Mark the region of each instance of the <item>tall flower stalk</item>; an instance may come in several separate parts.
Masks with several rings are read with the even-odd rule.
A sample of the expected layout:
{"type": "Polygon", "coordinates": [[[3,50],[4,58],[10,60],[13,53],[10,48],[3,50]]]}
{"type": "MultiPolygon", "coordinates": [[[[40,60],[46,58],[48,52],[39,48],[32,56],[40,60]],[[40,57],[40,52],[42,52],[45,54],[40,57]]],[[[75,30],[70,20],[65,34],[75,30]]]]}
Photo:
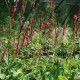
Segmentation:
{"type": "Polygon", "coordinates": [[[59,38],[60,31],[59,33],[59,30],[56,34],[55,40],[56,44],[58,44],[59,38]]]}
{"type": "Polygon", "coordinates": [[[76,30],[76,38],[78,36],[78,32],[80,28],[80,25],[79,25],[76,30]]]}
{"type": "Polygon", "coordinates": [[[76,27],[78,17],[77,17],[76,13],[73,18],[74,20],[74,29],[75,33],[74,36],[74,40],[76,40],[76,36],[77,26],[76,27]]]}
{"type": "Polygon", "coordinates": [[[49,18],[52,18],[54,15],[55,6],[52,1],[52,0],[51,1],[51,3],[52,11],[49,18]]]}
{"type": "Polygon", "coordinates": [[[53,0],[50,0],[50,5],[53,6],[53,0]]]}
{"type": "Polygon", "coordinates": [[[16,47],[16,55],[18,55],[18,51],[20,47],[20,41],[18,41],[18,43],[16,47]]]}
{"type": "Polygon", "coordinates": [[[14,13],[15,13],[17,9],[16,10],[17,6],[17,0],[16,1],[13,6],[11,12],[11,25],[13,25],[14,21],[14,13]]]}
{"type": "Polygon", "coordinates": [[[31,36],[33,36],[34,32],[33,28],[32,30],[32,25],[34,24],[35,20],[33,18],[28,25],[26,29],[26,31],[23,37],[22,42],[22,47],[27,41],[27,44],[30,39],[28,35],[28,30],[30,27],[31,31],[30,34],[31,32],[31,36]]]}
{"type": "Polygon", "coordinates": [[[54,20],[52,20],[52,24],[49,30],[49,34],[53,34],[51,33],[53,32],[55,28],[54,27],[54,20]]]}
{"type": "Polygon", "coordinates": [[[3,62],[4,60],[4,59],[7,49],[5,46],[3,49],[3,53],[1,59],[3,62]]]}
{"type": "Polygon", "coordinates": [[[33,0],[32,3],[32,9],[36,8],[35,7],[35,3],[36,4],[35,0],[33,0]]]}
{"type": "Polygon", "coordinates": [[[22,43],[22,47],[25,43],[28,43],[29,39],[29,38],[27,30],[23,37],[22,43]]]}
{"type": "Polygon", "coordinates": [[[4,32],[5,31],[4,24],[2,24],[2,32],[4,32]]]}
{"type": "Polygon", "coordinates": [[[54,10],[55,8],[53,4],[52,11],[50,17],[51,19],[54,15],[54,10]]]}
{"type": "Polygon", "coordinates": [[[22,4],[20,14],[20,23],[21,27],[23,24],[22,23],[22,19],[24,14],[25,6],[25,0],[22,0],[22,4]]]}
{"type": "Polygon", "coordinates": [[[46,30],[50,23],[50,19],[49,18],[45,20],[44,25],[45,25],[44,30],[44,34],[46,34],[46,30]]]}
{"type": "Polygon", "coordinates": [[[42,30],[43,24],[42,20],[43,12],[41,12],[40,17],[40,30],[42,30]]]}
{"type": "Polygon", "coordinates": [[[64,36],[66,32],[66,25],[64,23],[62,33],[64,36]]]}
{"type": "Polygon", "coordinates": [[[75,14],[73,18],[74,20],[74,29],[76,32],[76,23],[78,18],[76,14],[75,14]]]}

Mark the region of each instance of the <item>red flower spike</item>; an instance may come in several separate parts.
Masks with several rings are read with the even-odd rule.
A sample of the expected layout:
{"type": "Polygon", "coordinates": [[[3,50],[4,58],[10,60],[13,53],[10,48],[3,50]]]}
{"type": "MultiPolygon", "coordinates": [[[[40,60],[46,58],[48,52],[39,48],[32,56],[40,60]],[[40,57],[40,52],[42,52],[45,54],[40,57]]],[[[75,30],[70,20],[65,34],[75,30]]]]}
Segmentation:
{"type": "Polygon", "coordinates": [[[27,34],[24,34],[22,41],[22,47],[24,45],[25,39],[25,35],[27,34]]]}
{"type": "Polygon", "coordinates": [[[35,31],[36,30],[31,30],[31,35],[33,36],[35,31]]]}
{"type": "Polygon", "coordinates": [[[52,9],[51,17],[55,16],[54,15],[54,9],[52,9]]]}
{"type": "Polygon", "coordinates": [[[50,19],[51,18],[55,15],[54,14],[55,5],[52,5],[52,11],[50,15],[50,19]]]}
{"type": "Polygon", "coordinates": [[[79,19],[78,18],[76,14],[75,14],[73,18],[75,20],[79,19]]]}
{"type": "Polygon", "coordinates": [[[41,20],[40,23],[40,30],[42,30],[43,24],[41,20]]]}
{"type": "Polygon", "coordinates": [[[2,31],[4,32],[5,31],[4,26],[4,24],[2,24],[2,31]]]}
{"type": "Polygon", "coordinates": [[[24,39],[24,43],[27,43],[29,40],[29,38],[27,34],[26,34],[24,39]]]}
{"type": "Polygon", "coordinates": [[[80,16],[80,11],[78,14],[78,19],[80,16]]]}
{"type": "Polygon", "coordinates": [[[78,34],[78,30],[76,30],[76,37],[78,34]]]}
{"type": "Polygon", "coordinates": [[[53,3],[53,0],[50,0],[50,4],[52,7],[53,3]]]}
{"type": "Polygon", "coordinates": [[[28,26],[26,29],[26,32],[23,37],[22,42],[22,46],[27,42],[29,41],[28,30],[28,26]]]}
{"type": "MultiPolygon", "coordinates": [[[[35,21],[33,18],[28,25],[27,29],[26,27],[26,32],[23,37],[22,41],[22,45],[23,45],[30,40],[28,34],[28,29],[31,28],[32,24],[33,25],[35,21]]],[[[33,37],[34,31],[34,30],[31,30],[31,34],[33,37]]]]}
{"type": "Polygon", "coordinates": [[[18,56],[18,51],[20,47],[20,42],[18,40],[18,43],[16,47],[16,53],[18,56]]]}
{"type": "Polygon", "coordinates": [[[40,15],[40,19],[44,14],[43,10],[40,15]]]}
{"type": "Polygon", "coordinates": [[[13,15],[16,11],[16,7],[15,4],[12,8],[12,13],[13,15]]]}
{"type": "Polygon", "coordinates": [[[18,0],[15,1],[15,6],[17,7],[18,0]]]}
{"type": "Polygon", "coordinates": [[[32,9],[36,8],[35,7],[35,0],[32,2],[32,9]]]}
{"type": "Polygon", "coordinates": [[[15,13],[17,9],[16,10],[17,6],[17,0],[16,1],[12,8],[11,13],[11,18],[12,16],[11,20],[11,24],[15,23],[14,22],[14,13],[15,13]]]}
{"type": "Polygon", "coordinates": [[[28,25],[28,29],[29,28],[35,23],[35,20],[33,18],[28,25]]]}
{"type": "Polygon", "coordinates": [[[76,14],[75,14],[73,18],[74,20],[74,29],[76,32],[76,22],[78,18],[76,14]]]}
{"type": "Polygon", "coordinates": [[[50,19],[48,19],[50,18],[46,19],[44,23],[45,25],[44,30],[44,34],[46,34],[46,30],[49,25],[49,23],[50,19]]]}
{"type": "Polygon", "coordinates": [[[22,19],[24,12],[25,5],[25,1],[23,0],[22,1],[22,3],[20,15],[21,19],[22,19]]]}
{"type": "Polygon", "coordinates": [[[5,55],[5,52],[6,54],[7,49],[5,46],[3,50],[5,55]]]}
{"type": "Polygon", "coordinates": [[[26,29],[26,33],[28,33],[28,26],[26,29]]]}
{"type": "Polygon", "coordinates": [[[35,22],[35,20],[33,18],[31,24],[32,22],[32,26],[35,22]]]}
{"type": "Polygon", "coordinates": [[[45,20],[45,26],[48,27],[49,25],[50,18],[49,20],[49,18],[45,20]]]}
{"type": "Polygon", "coordinates": [[[25,33],[22,41],[22,46],[27,42],[29,41],[29,38],[27,33],[25,33]]]}
{"type": "Polygon", "coordinates": [[[6,53],[7,49],[5,46],[3,49],[3,53],[1,59],[3,61],[4,61],[4,57],[6,53]]]}
{"type": "Polygon", "coordinates": [[[16,12],[17,4],[18,1],[16,0],[16,2],[15,2],[13,7],[12,8],[11,14],[14,14],[16,12]]]}
{"type": "Polygon", "coordinates": [[[53,27],[55,23],[53,19],[52,22],[53,27]]]}
{"type": "Polygon", "coordinates": [[[51,35],[54,30],[54,26],[52,26],[49,31],[49,35],[50,33],[51,35]]]}
{"type": "Polygon", "coordinates": [[[80,29],[80,25],[76,30],[76,36],[77,38],[79,27],[80,29]]]}
{"type": "Polygon", "coordinates": [[[46,33],[46,28],[45,26],[43,34],[45,35],[46,33]]]}
{"type": "Polygon", "coordinates": [[[11,24],[15,23],[14,22],[14,16],[11,20],[11,24]]]}
{"type": "Polygon", "coordinates": [[[24,36],[22,42],[22,47],[24,45],[25,35],[24,36]]]}
{"type": "Polygon", "coordinates": [[[43,13],[44,12],[41,12],[40,17],[40,31],[42,29],[43,25],[42,19],[43,13]]]}
{"type": "Polygon", "coordinates": [[[76,35],[74,35],[74,40],[76,40],[76,35]]]}
{"type": "Polygon", "coordinates": [[[42,20],[42,16],[40,19],[40,30],[41,30],[43,25],[42,20]]]}
{"type": "Polygon", "coordinates": [[[28,25],[28,28],[30,28],[32,24],[31,21],[28,25]]]}
{"type": "Polygon", "coordinates": [[[63,35],[65,35],[66,29],[66,25],[63,25],[63,32],[62,30],[63,35]]]}
{"type": "Polygon", "coordinates": [[[4,54],[2,54],[1,61],[4,61],[4,54]]]}
{"type": "Polygon", "coordinates": [[[55,40],[57,45],[58,43],[58,41],[60,32],[58,31],[56,34],[56,39],[55,40]]]}

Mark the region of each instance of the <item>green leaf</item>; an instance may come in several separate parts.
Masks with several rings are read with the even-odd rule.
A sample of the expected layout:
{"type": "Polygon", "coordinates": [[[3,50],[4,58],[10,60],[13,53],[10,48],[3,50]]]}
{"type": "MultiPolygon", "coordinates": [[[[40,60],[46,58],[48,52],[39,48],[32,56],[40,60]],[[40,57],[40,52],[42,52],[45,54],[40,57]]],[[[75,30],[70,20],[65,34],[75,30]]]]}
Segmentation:
{"type": "Polygon", "coordinates": [[[58,78],[58,80],[69,80],[64,76],[59,75],[58,78]]]}
{"type": "Polygon", "coordinates": [[[5,75],[4,74],[0,74],[0,79],[4,79],[5,77],[5,75]]]}
{"type": "Polygon", "coordinates": [[[4,57],[5,62],[8,66],[8,61],[9,63],[8,58],[8,53],[6,53],[6,55],[4,57]]]}

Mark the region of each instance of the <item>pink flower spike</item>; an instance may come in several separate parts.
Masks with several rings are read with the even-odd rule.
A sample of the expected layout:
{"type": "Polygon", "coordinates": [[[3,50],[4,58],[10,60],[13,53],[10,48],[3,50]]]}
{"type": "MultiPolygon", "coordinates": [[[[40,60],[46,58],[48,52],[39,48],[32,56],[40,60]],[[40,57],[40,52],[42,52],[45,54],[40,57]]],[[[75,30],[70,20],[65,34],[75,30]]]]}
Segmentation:
{"type": "Polygon", "coordinates": [[[12,13],[13,15],[16,11],[16,7],[15,4],[12,8],[12,13]]]}
{"type": "Polygon", "coordinates": [[[53,27],[55,23],[53,19],[52,22],[53,27]]]}
{"type": "Polygon", "coordinates": [[[54,30],[54,26],[52,26],[49,31],[49,32],[51,35],[54,30]]]}
{"type": "Polygon", "coordinates": [[[32,9],[36,8],[35,7],[35,0],[32,2],[32,9]]]}
{"type": "Polygon", "coordinates": [[[76,22],[78,18],[76,14],[75,14],[73,18],[74,20],[74,29],[76,32],[76,22]]]}
{"type": "Polygon", "coordinates": [[[3,50],[4,52],[5,54],[7,50],[7,49],[5,46],[3,50]]]}
{"type": "Polygon", "coordinates": [[[31,30],[31,34],[33,37],[34,33],[34,30],[31,30]]]}
{"type": "Polygon", "coordinates": [[[4,26],[4,24],[2,24],[2,31],[4,32],[5,31],[4,26]]]}
{"type": "Polygon", "coordinates": [[[65,35],[66,29],[66,25],[63,25],[63,33],[62,31],[63,35],[65,35]]]}
{"type": "Polygon", "coordinates": [[[50,18],[49,20],[49,18],[45,20],[45,26],[48,27],[49,25],[50,18]]]}
{"type": "Polygon", "coordinates": [[[40,19],[40,30],[41,30],[43,26],[42,17],[40,19]]]}
{"type": "Polygon", "coordinates": [[[58,41],[60,32],[58,31],[56,34],[56,38],[55,39],[57,45],[58,43],[58,41]]]}
{"type": "Polygon", "coordinates": [[[75,20],[79,19],[78,18],[76,14],[75,14],[73,18],[75,20]]]}
{"type": "Polygon", "coordinates": [[[3,49],[3,53],[1,59],[3,61],[4,61],[4,57],[6,53],[7,49],[5,46],[3,49]]]}
{"type": "Polygon", "coordinates": [[[50,0],[50,4],[52,7],[53,3],[53,0],[50,0]]]}

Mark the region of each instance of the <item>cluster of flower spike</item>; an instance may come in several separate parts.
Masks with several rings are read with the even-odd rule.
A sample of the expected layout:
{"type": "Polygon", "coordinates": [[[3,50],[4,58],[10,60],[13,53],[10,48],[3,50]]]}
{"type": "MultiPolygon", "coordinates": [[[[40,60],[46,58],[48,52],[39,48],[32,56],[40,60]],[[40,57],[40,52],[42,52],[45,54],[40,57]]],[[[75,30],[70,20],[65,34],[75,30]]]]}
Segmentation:
{"type": "MultiPolygon", "coordinates": [[[[44,27],[45,25],[44,30],[44,34],[46,34],[46,30],[50,23],[50,19],[54,16],[54,13],[55,5],[54,5],[52,0],[50,0],[50,6],[52,7],[52,11],[49,17],[49,18],[46,19],[44,23],[44,27]]],[[[49,33],[52,33],[53,29],[54,31],[54,25],[53,23],[53,27],[50,28],[49,33]],[[50,32],[50,31],[51,31],[51,32],[50,32]]]]}
{"type": "Polygon", "coordinates": [[[28,35],[28,30],[30,27],[31,30],[32,31],[30,32],[32,37],[34,35],[34,31],[35,30],[31,29],[33,24],[34,24],[35,20],[33,18],[30,23],[29,22],[27,29],[26,27],[26,31],[23,37],[22,41],[22,45],[23,45],[29,41],[30,39],[28,35]]]}

